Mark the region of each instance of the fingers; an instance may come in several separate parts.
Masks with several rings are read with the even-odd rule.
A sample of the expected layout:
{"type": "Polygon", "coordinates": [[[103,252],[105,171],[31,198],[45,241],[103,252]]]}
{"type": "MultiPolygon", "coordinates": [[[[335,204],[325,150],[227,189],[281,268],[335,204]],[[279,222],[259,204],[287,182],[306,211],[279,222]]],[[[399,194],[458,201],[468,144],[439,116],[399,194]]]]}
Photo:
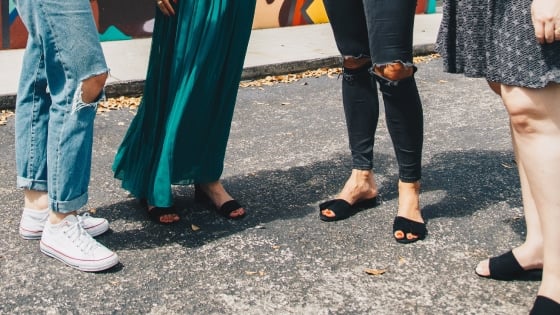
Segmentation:
{"type": "MultiPolygon", "coordinates": [[[[156,4],[162,13],[167,16],[175,15],[175,12],[170,0],[157,0],[156,4]]],[[[177,0],[173,0],[174,3],[177,3],[177,0]]]]}
{"type": "Polygon", "coordinates": [[[551,43],[556,41],[560,41],[560,1],[542,0],[533,0],[531,7],[531,17],[533,24],[536,39],[540,44],[551,43]]]}
{"type": "Polygon", "coordinates": [[[553,43],[555,40],[555,27],[553,23],[545,23],[544,28],[544,34],[545,42],[551,44],[549,43],[553,43]]]}
{"type": "Polygon", "coordinates": [[[556,41],[560,41],[560,25],[556,26],[554,23],[536,22],[534,25],[535,35],[538,43],[543,44],[548,43],[548,44],[552,43],[556,41]]]}

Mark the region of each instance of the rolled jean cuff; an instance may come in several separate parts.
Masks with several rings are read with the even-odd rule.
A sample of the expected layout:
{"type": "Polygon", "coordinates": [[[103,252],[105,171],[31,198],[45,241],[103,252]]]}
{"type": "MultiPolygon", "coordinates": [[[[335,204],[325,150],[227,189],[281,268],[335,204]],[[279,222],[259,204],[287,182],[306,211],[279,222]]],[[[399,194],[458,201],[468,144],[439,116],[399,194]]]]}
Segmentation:
{"type": "Polygon", "coordinates": [[[22,177],[18,176],[17,179],[17,187],[20,188],[37,191],[42,191],[46,192],[48,189],[47,181],[45,180],[35,180],[22,177]]]}
{"type": "Polygon", "coordinates": [[[69,213],[78,210],[87,204],[88,198],[88,193],[85,193],[80,196],[72,200],[66,201],[61,201],[53,200],[49,195],[49,208],[54,212],[65,213],[69,213]]]}
{"type": "Polygon", "coordinates": [[[413,183],[418,181],[422,178],[420,176],[414,177],[407,177],[399,176],[400,181],[406,183],[413,183]]]}
{"type": "Polygon", "coordinates": [[[359,170],[371,170],[373,169],[373,165],[359,164],[353,163],[352,169],[359,170]]]}

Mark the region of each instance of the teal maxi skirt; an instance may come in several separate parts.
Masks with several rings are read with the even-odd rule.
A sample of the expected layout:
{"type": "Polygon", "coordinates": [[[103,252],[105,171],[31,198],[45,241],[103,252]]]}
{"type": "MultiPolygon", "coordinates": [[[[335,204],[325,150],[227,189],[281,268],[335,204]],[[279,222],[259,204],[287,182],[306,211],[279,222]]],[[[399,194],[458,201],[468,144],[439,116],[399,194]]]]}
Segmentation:
{"type": "Polygon", "coordinates": [[[117,152],[113,165],[114,176],[122,181],[122,187],[130,192],[137,198],[145,198],[149,204],[159,207],[168,207],[173,204],[172,185],[187,185],[195,183],[206,183],[219,180],[223,170],[224,159],[238,88],[251,29],[256,0],[179,0],[176,6],[176,15],[168,18],[157,9],[147,75],[141,104],[117,152]]]}

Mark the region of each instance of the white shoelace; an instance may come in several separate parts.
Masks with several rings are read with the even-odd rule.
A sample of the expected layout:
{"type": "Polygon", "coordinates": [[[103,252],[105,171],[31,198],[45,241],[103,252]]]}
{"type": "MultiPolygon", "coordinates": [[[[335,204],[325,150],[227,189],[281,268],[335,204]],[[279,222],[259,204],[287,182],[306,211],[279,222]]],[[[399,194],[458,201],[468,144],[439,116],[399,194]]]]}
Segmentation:
{"type": "Polygon", "coordinates": [[[74,244],[84,253],[89,253],[97,246],[97,242],[88,234],[82,226],[80,221],[75,224],[72,224],[66,229],[62,232],[70,239],[70,241],[74,244]]]}

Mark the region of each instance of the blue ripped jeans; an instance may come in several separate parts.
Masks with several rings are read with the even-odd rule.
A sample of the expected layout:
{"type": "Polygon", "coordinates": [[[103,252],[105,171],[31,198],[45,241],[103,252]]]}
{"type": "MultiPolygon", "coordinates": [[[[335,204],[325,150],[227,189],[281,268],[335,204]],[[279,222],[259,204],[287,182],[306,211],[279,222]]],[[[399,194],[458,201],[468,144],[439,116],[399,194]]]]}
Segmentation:
{"type": "Polygon", "coordinates": [[[89,0],[15,0],[16,8],[29,33],[17,95],[15,119],[17,183],[18,187],[32,190],[48,192],[49,208],[55,212],[68,213],[79,209],[87,203],[91,163],[94,121],[98,101],[103,98],[103,91],[95,102],[86,104],[82,100],[82,81],[91,77],[109,72],[107,67],[100,44],[89,0]]]}
{"type": "Polygon", "coordinates": [[[415,80],[413,76],[397,81],[391,81],[376,74],[372,68],[397,62],[416,69],[413,64],[413,29],[416,4],[415,0],[323,0],[339,51],[346,58],[367,58],[372,60],[364,66],[356,69],[343,68],[342,94],[354,170],[370,170],[373,166],[373,148],[379,113],[379,104],[377,84],[382,94],[387,124],[397,158],[400,180],[404,182],[415,182],[421,178],[421,159],[423,140],[423,111],[415,80]]]}

